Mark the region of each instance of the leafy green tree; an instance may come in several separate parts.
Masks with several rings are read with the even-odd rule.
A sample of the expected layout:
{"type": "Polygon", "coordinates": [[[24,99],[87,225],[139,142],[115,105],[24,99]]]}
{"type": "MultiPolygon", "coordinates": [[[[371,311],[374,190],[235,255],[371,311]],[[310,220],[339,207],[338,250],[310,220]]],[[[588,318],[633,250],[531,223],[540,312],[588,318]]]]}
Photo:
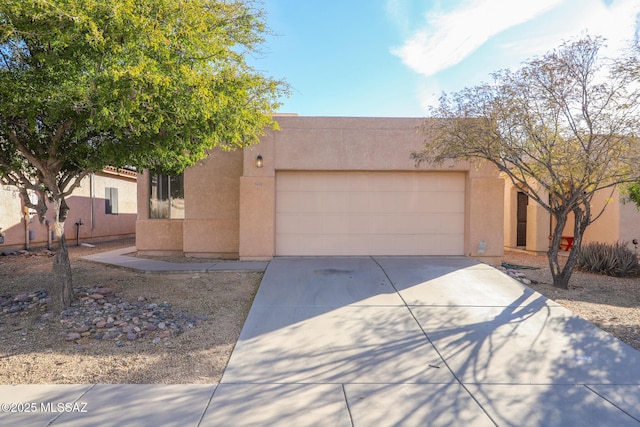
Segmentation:
{"type": "Polygon", "coordinates": [[[626,190],[627,194],[629,200],[636,204],[636,205],[640,210],[640,180],[629,185],[626,190]]]}
{"type": "Polygon", "coordinates": [[[595,193],[630,181],[635,177],[639,157],[638,134],[639,93],[631,74],[600,54],[604,42],[599,38],[586,38],[564,43],[558,49],[525,63],[516,71],[503,70],[494,74],[494,82],[465,89],[450,96],[444,95],[423,128],[428,137],[423,150],[413,154],[416,161],[440,162],[463,159],[488,162],[494,165],[519,188],[551,214],[555,221],[548,257],[555,286],[567,289],[586,228],[602,214],[601,210],[593,212],[591,202],[595,193]],[[575,218],[573,247],[563,267],[557,258],[561,236],[571,214],[575,218]]]}
{"type": "Polygon", "coordinates": [[[258,53],[267,31],[262,4],[247,0],[3,0],[0,4],[0,178],[3,183],[17,186],[26,204],[37,211],[42,222],[49,200],[55,208],[55,229],[61,243],[53,267],[60,280],[60,307],[68,306],[73,296],[70,265],[64,233],[68,210],[65,200],[87,175],[108,165],[116,167],[132,166],[170,173],[179,172],[206,156],[207,150],[217,147],[229,150],[256,143],[266,127],[276,127],[270,115],[278,106],[278,99],[288,91],[286,83],[262,75],[246,63],[246,55],[258,53]],[[37,206],[30,204],[27,191],[39,194],[37,206]]]}

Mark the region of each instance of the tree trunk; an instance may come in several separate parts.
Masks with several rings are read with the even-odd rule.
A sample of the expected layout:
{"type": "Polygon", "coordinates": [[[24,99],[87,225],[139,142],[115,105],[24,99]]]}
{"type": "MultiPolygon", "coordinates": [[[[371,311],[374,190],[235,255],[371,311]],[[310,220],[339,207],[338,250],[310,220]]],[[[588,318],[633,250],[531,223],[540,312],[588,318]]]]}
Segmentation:
{"type": "Polygon", "coordinates": [[[559,249],[557,247],[555,251],[555,264],[557,267],[556,274],[554,274],[552,269],[553,283],[554,287],[565,289],[569,289],[569,282],[576,264],[579,251],[579,246],[575,244],[579,237],[574,234],[574,238],[573,245],[567,257],[567,259],[562,269],[559,269],[558,256],[559,249]]]}
{"type": "Polygon", "coordinates": [[[73,298],[72,274],[70,260],[64,231],[64,227],[68,209],[66,203],[63,198],[62,201],[54,201],[56,215],[56,219],[54,224],[59,243],[57,252],[54,261],[54,275],[57,288],[57,299],[52,295],[52,299],[54,311],[61,311],[69,307],[73,298]]]}
{"type": "Polygon", "coordinates": [[[58,289],[58,306],[59,310],[63,310],[69,307],[73,298],[72,274],[70,261],[65,236],[63,234],[59,236],[59,242],[58,249],[54,261],[54,273],[58,289]]]}
{"type": "Polygon", "coordinates": [[[562,212],[555,215],[556,223],[553,232],[550,247],[547,253],[554,286],[559,288],[568,289],[568,285],[571,274],[571,272],[566,270],[566,263],[563,269],[559,262],[559,248],[563,231],[567,221],[568,212],[562,212]]]}
{"type": "Polygon", "coordinates": [[[574,223],[573,244],[563,267],[561,268],[559,261],[559,247],[565,225],[566,225],[568,213],[564,212],[554,216],[556,220],[556,225],[553,232],[551,244],[548,253],[549,261],[554,287],[565,289],[569,289],[569,281],[572,275],[581,247],[582,238],[586,229],[590,222],[590,217],[589,213],[584,211],[578,206],[573,209],[574,217],[574,223]]]}

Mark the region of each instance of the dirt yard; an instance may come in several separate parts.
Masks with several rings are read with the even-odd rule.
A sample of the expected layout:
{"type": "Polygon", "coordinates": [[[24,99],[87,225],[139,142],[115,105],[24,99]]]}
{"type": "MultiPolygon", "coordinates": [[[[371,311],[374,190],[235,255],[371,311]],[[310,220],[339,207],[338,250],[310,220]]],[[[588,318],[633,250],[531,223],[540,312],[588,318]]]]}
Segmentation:
{"type": "MultiPolygon", "coordinates": [[[[44,319],[41,306],[35,302],[31,308],[14,313],[0,313],[0,384],[140,383],[163,384],[192,383],[218,383],[239,335],[262,275],[258,273],[154,274],[146,274],[78,259],[82,255],[134,245],[133,240],[97,243],[95,248],[70,247],[74,285],[95,289],[101,286],[110,288],[118,298],[110,306],[116,308],[128,303],[127,308],[142,305],[143,316],[156,311],[167,326],[162,334],[159,328],[133,340],[120,330],[127,328],[121,324],[116,338],[96,339],[96,334],[91,333],[95,325],[85,332],[77,328],[80,339],[66,340],[72,331],[61,318],[54,316],[44,319]],[[176,314],[176,318],[196,319],[195,323],[184,322],[180,331],[172,330],[168,327],[171,314],[176,314]],[[143,310],[152,306],[155,310],[143,310]]],[[[51,288],[52,258],[37,250],[38,256],[0,256],[0,295],[11,295],[51,288]]],[[[95,315],[110,320],[102,312],[95,315]]],[[[85,307],[92,300],[85,297],[85,307]]]]}
{"type": "MultiPolygon", "coordinates": [[[[134,245],[132,240],[97,243],[95,248],[70,247],[75,286],[81,288],[80,299],[65,316],[46,312],[44,294],[36,291],[52,287],[52,259],[42,250],[33,251],[37,255],[0,256],[0,384],[138,383],[161,384],[192,383],[218,383],[239,334],[262,276],[256,273],[147,274],[81,260],[80,256],[134,245]]],[[[563,291],[552,287],[546,257],[508,252],[505,262],[537,268],[520,271],[538,283],[530,286],[640,350],[640,278],[621,279],[578,272],[574,273],[571,290],[563,291]]]]}
{"type": "Polygon", "coordinates": [[[520,270],[528,278],[537,281],[529,286],[549,298],[554,300],[580,316],[586,319],[640,351],[640,278],[618,278],[576,271],[572,274],[569,291],[553,287],[551,276],[546,255],[534,255],[512,252],[506,252],[505,261],[509,263],[538,268],[533,270],[520,270]]]}

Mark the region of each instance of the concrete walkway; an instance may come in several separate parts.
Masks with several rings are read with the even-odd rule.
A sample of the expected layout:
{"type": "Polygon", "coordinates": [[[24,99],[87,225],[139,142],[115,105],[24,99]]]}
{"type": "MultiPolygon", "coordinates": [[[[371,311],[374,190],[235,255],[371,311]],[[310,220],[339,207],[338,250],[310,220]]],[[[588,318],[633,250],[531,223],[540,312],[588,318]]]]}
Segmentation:
{"type": "Polygon", "coordinates": [[[580,318],[492,268],[461,257],[354,257],[346,258],[275,258],[269,266],[220,385],[120,385],[0,386],[0,425],[124,426],[129,425],[188,426],[526,426],[640,426],[640,353],[580,318]]]}
{"type": "Polygon", "coordinates": [[[136,251],[136,247],[130,247],[121,249],[99,253],[82,257],[82,259],[107,264],[119,266],[149,273],[157,272],[164,273],[184,273],[201,272],[224,271],[264,271],[269,262],[251,261],[239,261],[217,260],[206,262],[193,262],[175,263],[136,257],[127,255],[136,251]]]}

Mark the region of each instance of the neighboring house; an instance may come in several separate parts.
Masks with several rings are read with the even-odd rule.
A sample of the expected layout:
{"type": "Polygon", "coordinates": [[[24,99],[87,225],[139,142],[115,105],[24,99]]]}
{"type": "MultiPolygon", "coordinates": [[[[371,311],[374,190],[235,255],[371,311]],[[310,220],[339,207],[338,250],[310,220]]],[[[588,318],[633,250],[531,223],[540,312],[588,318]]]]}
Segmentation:
{"type": "MultiPolygon", "coordinates": [[[[504,244],[506,248],[522,248],[530,251],[541,252],[546,252],[549,247],[553,224],[551,215],[538,204],[531,200],[507,179],[505,187],[504,216],[504,244]]],[[[594,197],[592,205],[592,214],[597,215],[606,204],[604,212],[599,218],[586,229],[583,240],[583,244],[591,242],[601,242],[605,243],[626,242],[631,249],[635,249],[631,242],[635,239],[640,240],[640,213],[634,203],[623,203],[618,188],[599,191],[594,197]]],[[[561,242],[561,249],[565,251],[573,236],[573,220],[571,215],[562,236],[568,237],[561,242]]]]}
{"type": "MultiPolygon", "coordinates": [[[[65,224],[65,234],[69,245],[84,241],[101,240],[134,236],[137,208],[136,203],[137,173],[133,171],[106,167],[101,173],[91,174],[82,181],[81,185],[66,200],[70,209],[68,218],[65,224]]],[[[0,230],[4,236],[4,242],[0,244],[0,251],[10,248],[24,248],[28,246],[47,246],[49,239],[56,240],[53,230],[54,212],[52,206],[45,215],[51,226],[40,222],[35,211],[24,209],[21,197],[17,189],[12,186],[1,186],[0,191],[0,230]]]]}
{"type": "Polygon", "coordinates": [[[503,255],[503,223],[504,181],[493,167],[461,162],[439,166],[424,164],[418,169],[409,154],[423,146],[425,136],[416,131],[424,119],[404,118],[298,117],[300,116],[276,116],[281,130],[268,132],[259,145],[234,152],[213,151],[208,158],[175,177],[142,173],[138,182],[138,219],[136,225],[136,249],[143,254],[180,254],[197,257],[237,258],[245,260],[268,260],[275,256],[367,255],[461,255],[497,259],[503,255]]]}

